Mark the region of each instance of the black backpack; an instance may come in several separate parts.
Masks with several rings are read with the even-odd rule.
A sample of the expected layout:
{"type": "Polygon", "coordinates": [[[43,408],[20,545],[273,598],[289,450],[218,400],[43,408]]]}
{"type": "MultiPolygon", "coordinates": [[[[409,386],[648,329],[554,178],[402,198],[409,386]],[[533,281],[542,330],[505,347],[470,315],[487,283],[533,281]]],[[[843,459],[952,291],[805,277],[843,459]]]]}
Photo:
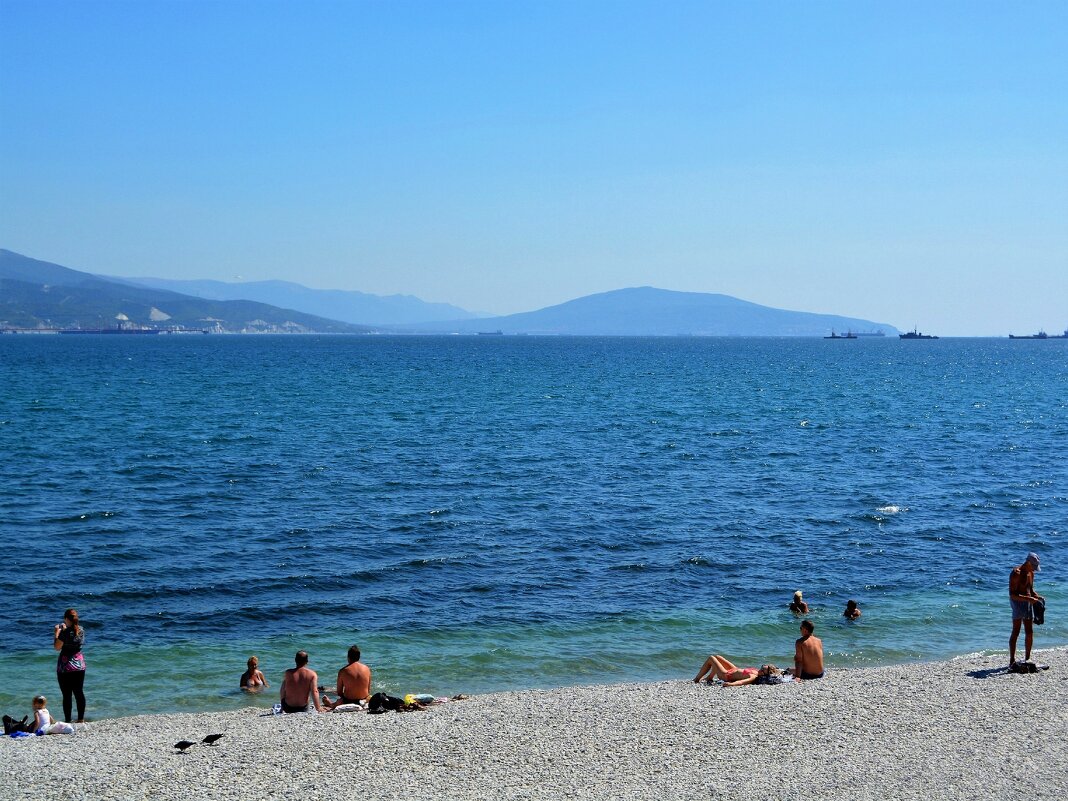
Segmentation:
{"type": "Polygon", "coordinates": [[[9,715],[3,715],[4,734],[9,735],[16,732],[22,732],[33,733],[32,724],[27,723],[28,716],[24,716],[21,721],[17,721],[9,715]]]}
{"type": "Polygon", "coordinates": [[[367,710],[369,714],[378,714],[390,711],[399,711],[404,705],[403,699],[391,696],[385,693],[379,692],[370,697],[367,710]]]}

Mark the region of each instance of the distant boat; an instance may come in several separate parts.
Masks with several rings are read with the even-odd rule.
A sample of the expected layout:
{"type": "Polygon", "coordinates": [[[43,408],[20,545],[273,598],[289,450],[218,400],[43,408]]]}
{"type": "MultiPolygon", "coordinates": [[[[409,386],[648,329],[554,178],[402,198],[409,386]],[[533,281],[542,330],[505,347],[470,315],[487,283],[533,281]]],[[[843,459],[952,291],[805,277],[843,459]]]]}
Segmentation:
{"type": "Polygon", "coordinates": [[[924,334],[915,329],[913,331],[902,334],[899,334],[899,338],[906,340],[920,339],[929,340],[938,339],[938,336],[928,334],[924,334]]]}
{"type": "Polygon", "coordinates": [[[861,337],[885,337],[885,332],[882,329],[873,331],[865,332],[856,332],[856,336],[861,337]]]}
{"type": "Polygon", "coordinates": [[[1038,333],[1030,335],[1016,335],[1010,334],[1009,339],[1037,339],[1041,340],[1048,339],[1068,339],[1068,329],[1066,329],[1064,333],[1059,335],[1049,335],[1045,332],[1040,330],[1038,333]]]}
{"type": "Polygon", "coordinates": [[[825,336],[824,339],[856,339],[858,336],[850,331],[843,335],[838,335],[833,328],[830,336],[825,336]]]}
{"type": "Polygon", "coordinates": [[[503,330],[499,329],[495,331],[480,331],[476,333],[480,336],[503,336],[503,330]]]}

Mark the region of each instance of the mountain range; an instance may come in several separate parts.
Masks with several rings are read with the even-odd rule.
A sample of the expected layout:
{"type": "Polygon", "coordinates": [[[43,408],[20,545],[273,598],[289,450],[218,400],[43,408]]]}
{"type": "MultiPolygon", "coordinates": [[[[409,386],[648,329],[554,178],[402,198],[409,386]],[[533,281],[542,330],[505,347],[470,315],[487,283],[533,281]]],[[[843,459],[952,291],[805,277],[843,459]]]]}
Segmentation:
{"type": "Polygon", "coordinates": [[[483,316],[446,303],[430,303],[410,295],[381,296],[357,291],[312,289],[296,283],[284,281],[228,282],[209,280],[179,280],[156,278],[126,278],[108,277],[112,281],[172,291],[199,298],[215,300],[250,300],[286,308],[292,308],[322,317],[360,325],[387,326],[419,324],[428,321],[446,321],[475,318],[483,316]]]}
{"type": "Polygon", "coordinates": [[[897,333],[895,326],[852,317],[783,310],[757,304],[720,294],[683,292],[639,286],[586,296],[536,311],[469,321],[447,321],[419,326],[420,331],[463,333],[500,331],[505,334],[657,336],[687,335],[694,336],[825,336],[833,330],[841,332],[883,330],[886,334],[897,333]]]}
{"type": "Polygon", "coordinates": [[[0,249],[0,328],[115,328],[117,318],[134,327],[177,327],[226,332],[425,333],[492,333],[546,335],[687,336],[825,336],[832,330],[865,332],[880,329],[889,334],[898,333],[892,325],[851,317],[776,309],[720,294],[681,292],[647,287],[627,288],[587,296],[534,311],[495,317],[480,317],[452,305],[426,303],[412,296],[397,295],[384,297],[354,292],[309,289],[298,284],[279,281],[233,283],[142,278],[110,278],[74,270],[0,249]]]}
{"type": "Polygon", "coordinates": [[[242,333],[297,333],[302,332],[365,333],[373,329],[248,300],[215,301],[198,298],[170,291],[126,284],[0,249],[0,327],[37,329],[49,328],[114,329],[119,323],[134,328],[170,328],[242,333]]]}

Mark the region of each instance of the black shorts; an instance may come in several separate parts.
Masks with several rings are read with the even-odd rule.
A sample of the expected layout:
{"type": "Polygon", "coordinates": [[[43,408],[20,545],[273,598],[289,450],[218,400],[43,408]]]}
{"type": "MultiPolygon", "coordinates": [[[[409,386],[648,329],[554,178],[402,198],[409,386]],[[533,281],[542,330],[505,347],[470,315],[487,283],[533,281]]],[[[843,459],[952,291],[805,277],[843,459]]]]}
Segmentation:
{"type": "Polygon", "coordinates": [[[299,713],[308,711],[308,704],[299,707],[290,705],[283,700],[281,703],[283,713],[299,713]]]}

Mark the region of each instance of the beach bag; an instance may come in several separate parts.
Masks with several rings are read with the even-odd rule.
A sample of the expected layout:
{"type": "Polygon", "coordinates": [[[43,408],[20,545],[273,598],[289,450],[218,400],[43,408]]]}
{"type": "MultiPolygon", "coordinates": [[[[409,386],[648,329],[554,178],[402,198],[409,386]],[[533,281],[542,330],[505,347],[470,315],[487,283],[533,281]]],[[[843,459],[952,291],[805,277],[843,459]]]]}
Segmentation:
{"type": "Polygon", "coordinates": [[[369,714],[378,714],[390,711],[397,711],[404,705],[404,701],[400,698],[394,697],[384,693],[381,692],[373,694],[369,700],[367,710],[369,714]]]}
{"type": "Polygon", "coordinates": [[[21,721],[17,721],[9,715],[4,715],[2,719],[4,727],[4,734],[9,735],[16,732],[31,732],[32,725],[27,722],[29,716],[24,716],[21,721]]]}
{"type": "Polygon", "coordinates": [[[1032,603],[1033,621],[1034,625],[1044,625],[1045,605],[1045,600],[1040,600],[1032,603]]]}

